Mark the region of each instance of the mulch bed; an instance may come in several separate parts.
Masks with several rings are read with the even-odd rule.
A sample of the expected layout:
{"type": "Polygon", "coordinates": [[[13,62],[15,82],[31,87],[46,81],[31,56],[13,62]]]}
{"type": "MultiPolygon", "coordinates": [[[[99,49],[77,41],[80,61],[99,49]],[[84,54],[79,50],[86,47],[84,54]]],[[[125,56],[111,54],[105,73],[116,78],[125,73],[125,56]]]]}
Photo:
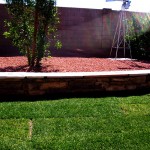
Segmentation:
{"type": "MultiPolygon", "coordinates": [[[[139,70],[150,69],[150,61],[146,61],[130,60],[126,59],[126,60],[111,59],[105,58],[97,58],[91,57],[93,58],[69,57],[54,57],[50,58],[45,58],[42,60],[42,64],[41,68],[34,68],[30,71],[33,72],[89,72],[110,71],[129,70],[139,70]]],[[[0,57],[0,72],[27,72],[29,68],[27,64],[27,58],[22,56],[17,56],[19,57],[0,57]]]]}

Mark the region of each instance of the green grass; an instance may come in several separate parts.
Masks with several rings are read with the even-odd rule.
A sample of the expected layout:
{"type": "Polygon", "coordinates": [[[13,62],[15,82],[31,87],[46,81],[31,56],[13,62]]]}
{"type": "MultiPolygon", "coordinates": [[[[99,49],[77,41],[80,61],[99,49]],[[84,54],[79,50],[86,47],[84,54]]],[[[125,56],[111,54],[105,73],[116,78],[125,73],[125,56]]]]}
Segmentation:
{"type": "Polygon", "coordinates": [[[45,149],[48,150],[52,149],[57,150],[126,150],[149,150],[150,148],[150,94],[139,96],[117,97],[89,98],[64,98],[57,100],[43,100],[37,99],[37,101],[31,102],[21,102],[18,98],[18,102],[3,102],[6,100],[1,100],[0,107],[0,150],[15,150],[13,149],[20,150],[41,150],[45,149]]]}

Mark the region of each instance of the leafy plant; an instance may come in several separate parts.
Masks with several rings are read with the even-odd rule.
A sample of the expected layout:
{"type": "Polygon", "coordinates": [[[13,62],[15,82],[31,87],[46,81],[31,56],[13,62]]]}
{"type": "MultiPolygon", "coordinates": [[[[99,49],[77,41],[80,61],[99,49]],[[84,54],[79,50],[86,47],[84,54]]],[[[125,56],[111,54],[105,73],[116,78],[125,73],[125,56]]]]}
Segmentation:
{"type": "Polygon", "coordinates": [[[132,19],[128,21],[129,28],[130,30],[126,38],[130,41],[130,45],[132,50],[132,54],[133,58],[139,59],[143,59],[146,60],[150,59],[150,22],[148,17],[146,16],[134,15],[130,18],[132,19]]]}
{"type": "Polygon", "coordinates": [[[11,17],[11,19],[5,21],[5,24],[8,29],[9,30],[3,34],[7,38],[11,38],[14,45],[15,46],[17,46],[20,51],[23,55],[27,56],[28,60],[28,63],[31,67],[36,66],[40,66],[40,62],[41,60],[44,56],[49,54],[49,50],[48,49],[53,38],[56,43],[55,45],[58,49],[59,48],[61,47],[61,43],[58,39],[57,32],[57,26],[59,22],[58,14],[56,6],[56,1],[54,0],[6,0],[7,4],[8,11],[11,17]]]}

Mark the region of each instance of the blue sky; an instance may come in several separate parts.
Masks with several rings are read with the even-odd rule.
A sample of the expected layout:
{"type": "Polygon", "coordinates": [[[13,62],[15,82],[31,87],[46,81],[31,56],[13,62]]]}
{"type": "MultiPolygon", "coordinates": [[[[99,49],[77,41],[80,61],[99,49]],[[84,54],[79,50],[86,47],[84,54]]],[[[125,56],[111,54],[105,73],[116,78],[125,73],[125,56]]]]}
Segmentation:
{"type": "MultiPolygon", "coordinates": [[[[123,3],[118,1],[112,2],[106,2],[106,0],[57,0],[57,6],[64,7],[69,7],[86,8],[93,8],[100,9],[107,8],[111,8],[115,10],[120,10],[122,4],[123,3]]],[[[131,5],[129,10],[132,11],[149,12],[150,12],[150,0],[131,0],[131,5]]],[[[6,1],[4,0],[0,0],[0,3],[4,3],[6,1]]]]}

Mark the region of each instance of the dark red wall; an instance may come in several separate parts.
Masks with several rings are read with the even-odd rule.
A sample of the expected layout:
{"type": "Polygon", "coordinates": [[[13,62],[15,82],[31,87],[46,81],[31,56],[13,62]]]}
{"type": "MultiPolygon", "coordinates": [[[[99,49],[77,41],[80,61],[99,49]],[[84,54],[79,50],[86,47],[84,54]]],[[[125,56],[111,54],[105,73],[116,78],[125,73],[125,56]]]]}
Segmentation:
{"type": "MultiPolygon", "coordinates": [[[[60,22],[58,34],[60,39],[62,42],[63,46],[61,50],[58,50],[52,46],[50,48],[52,56],[102,56],[100,57],[107,56],[107,55],[111,46],[112,34],[112,29],[111,31],[112,25],[111,20],[110,18],[112,14],[112,11],[110,10],[87,9],[77,8],[63,8],[59,7],[58,10],[60,15],[60,19],[61,23],[60,22]]],[[[3,33],[5,31],[4,24],[4,20],[9,18],[9,16],[5,7],[5,5],[1,4],[0,5],[0,56],[10,56],[19,55],[17,48],[13,47],[10,40],[4,38],[3,33]]],[[[114,12],[113,16],[118,14],[114,12]]]]}
{"type": "MultiPolygon", "coordinates": [[[[107,9],[99,10],[101,9],[94,9],[72,8],[67,8],[59,7],[58,9],[60,16],[60,23],[58,32],[59,38],[62,42],[63,46],[62,49],[58,50],[52,45],[50,48],[52,56],[69,56],[76,57],[74,56],[86,57],[90,57],[94,56],[99,57],[109,57],[109,54],[116,26],[118,19],[119,12],[118,11],[114,11],[107,9]]],[[[19,55],[18,49],[12,46],[10,40],[4,38],[3,33],[5,31],[4,24],[4,20],[8,18],[9,18],[6,8],[5,10],[5,5],[1,4],[0,5],[0,56],[10,56],[19,55]]],[[[132,12],[129,12],[126,14],[131,16],[132,12]]]]}
{"type": "Polygon", "coordinates": [[[5,5],[1,4],[0,5],[0,56],[12,56],[19,55],[19,53],[17,49],[18,48],[13,47],[10,40],[5,38],[3,35],[3,34],[5,30],[4,24],[4,20],[9,18],[9,16],[5,7],[5,5]]]}

